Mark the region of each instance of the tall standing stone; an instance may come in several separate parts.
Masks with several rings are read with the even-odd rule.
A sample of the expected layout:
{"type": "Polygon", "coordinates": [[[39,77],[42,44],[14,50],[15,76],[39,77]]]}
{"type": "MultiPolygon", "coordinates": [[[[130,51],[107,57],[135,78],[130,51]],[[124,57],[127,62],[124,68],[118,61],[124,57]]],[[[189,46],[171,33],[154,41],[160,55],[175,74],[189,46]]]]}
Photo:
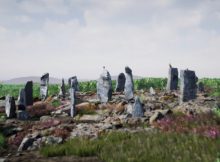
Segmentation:
{"type": "Polygon", "coordinates": [[[76,114],[75,99],[76,101],[75,93],[75,89],[71,87],[69,91],[71,100],[71,106],[70,113],[71,117],[74,117],[76,114]]]}
{"type": "Polygon", "coordinates": [[[25,89],[23,88],[21,89],[20,90],[18,100],[18,110],[22,110],[22,111],[26,109],[26,100],[25,89]]]}
{"type": "Polygon", "coordinates": [[[181,80],[180,87],[180,102],[186,102],[190,100],[196,99],[197,88],[197,84],[196,84],[198,80],[194,71],[191,71],[187,69],[188,70],[181,70],[180,75],[180,82],[181,80]]]}
{"type": "Polygon", "coordinates": [[[129,67],[125,67],[126,76],[125,87],[124,94],[125,92],[125,98],[126,100],[130,100],[134,98],[134,87],[133,78],[132,71],[129,67]]]}
{"type": "Polygon", "coordinates": [[[143,117],[144,115],[144,111],[142,105],[138,96],[135,97],[135,102],[133,106],[132,115],[132,117],[143,117]]]}
{"type": "Polygon", "coordinates": [[[102,74],[101,73],[100,77],[97,82],[97,96],[100,101],[100,102],[105,103],[107,103],[110,99],[111,101],[112,93],[112,82],[111,77],[109,72],[104,68],[102,74]]]}
{"type": "Polygon", "coordinates": [[[33,105],[33,82],[32,81],[28,81],[26,84],[24,89],[25,93],[25,106],[28,106],[33,105]]]}
{"type": "Polygon", "coordinates": [[[168,77],[167,86],[167,91],[170,91],[177,90],[178,86],[178,69],[176,68],[174,68],[170,65],[168,77]]]}
{"type": "Polygon", "coordinates": [[[15,118],[16,116],[16,107],[14,97],[10,97],[8,94],[6,97],[6,99],[5,112],[7,117],[10,118],[15,118]]]}
{"type": "Polygon", "coordinates": [[[40,93],[41,100],[45,100],[47,98],[48,92],[49,78],[49,73],[44,74],[41,78],[40,93]]]}
{"type": "Polygon", "coordinates": [[[125,83],[126,78],[125,77],[124,73],[120,73],[117,79],[116,90],[116,92],[123,92],[124,91],[125,83]]]}
{"type": "Polygon", "coordinates": [[[69,77],[68,82],[69,86],[74,88],[76,90],[74,91],[79,91],[79,86],[78,81],[76,76],[74,76],[70,78],[69,77]]]}

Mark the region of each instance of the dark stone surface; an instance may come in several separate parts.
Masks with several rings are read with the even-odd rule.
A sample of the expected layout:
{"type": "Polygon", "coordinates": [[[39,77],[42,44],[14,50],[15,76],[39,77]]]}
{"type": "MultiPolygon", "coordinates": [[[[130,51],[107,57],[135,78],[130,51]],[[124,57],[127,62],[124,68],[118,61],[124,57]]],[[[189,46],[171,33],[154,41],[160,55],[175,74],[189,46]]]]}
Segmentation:
{"type": "Polygon", "coordinates": [[[112,96],[112,82],[110,73],[104,68],[102,74],[101,73],[100,77],[97,82],[97,96],[100,101],[100,102],[105,103],[106,103],[111,100],[112,96]]]}
{"type": "Polygon", "coordinates": [[[167,85],[167,90],[170,91],[177,90],[178,86],[178,69],[176,68],[170,67],[169,70],[168,78],[167,85]]]}
{"type": "Polygon", "coordinates": [[[77,112],[76,111],[76,107],[75,106],[76,100],[75,89],[74,88],[70,88],[69,92],[70,92],[71,103],[70,116],[73,117],[75,116],[77,112]]]}
{"type": "Polygon", "coordinates": [[[69,86],[75,89],[75,91],[79,91],[79,86],[78,81],[76,76],[74,76],[70,78],[69,77],[68,82],[69,86]]]}
{"type": "Polygon", "coordinates": [[[129,67],[125,67],[126,76],[125,87],[124,91],[125,95],[125,99],[128,100],[130,100],[134,98],[134,87],[133,78],[132,71],[129,67]]]}
{"type": "Polygon", "coordinates": [[[63,80],[62,78],[62,82],[59,88],[60,92],[59,93],[59,97],[65,99],[66,95],[66,91],[64,78],[63,80]]]}
{"type": "Polygon", "coordinates": [[[14,97],[10,97],[8,94],[6,97],[6,103],[5,108],[6,116],[9,118],[16,118],[16,106],[15,102],[14,97]]]}
{"type": "Polygon", "coordinates": [[[27,112],[26,111],[22,111],[21,110],[17,111],[17,119],[22,120],[28,120],[29,118],[29,116],[27,112]]]}
{"type": "Polygon", "coordinates": [[[116,92],[123,92],[125,87],[125,83],[126,79],[124,73],[120,73],[117,79],[116,90],[116,92]]]}
{"type": "Polygon", "coordinates": [[[18,102],[18,110],[25,110],[26,106],[25,107],[26,103],[26,99],[25,90],[26,89],[22,88],[19,93],[18,102]]]}
{"type": "Polygon", "coordinates": [[[180,102],[186,102],[190,100],[196,99],[197,89],[197,84],[196,84],[198,80],[194,71],[191,71],[187,69],[188,70],[181,70],[180,75],[180,82],[181,80],[180,89],[180,102]]]}
{"type": "Polygon", "coordinates": [[[33,105],[33,82],[32,81],[28,81],[25,86],[25,90],[24,88],[25,92],[25,106],[28,106],[33,105]]]}
{"type": "Polygon", "coordinates": [[[139,97],[136,96],[135,98],[135,102],[133,106],[132,115],[132,117],[143,117],[144,115],[144,111],[141,103],[139,97]]]}
{"type": "Polygon", "coordinates": [[[45,100],[46,99],[48,95],[48,91],[49,79],[49,73],[47,73],[45,74],[41,77],[40,95],[41,99],[41,100],[45,100]]]}

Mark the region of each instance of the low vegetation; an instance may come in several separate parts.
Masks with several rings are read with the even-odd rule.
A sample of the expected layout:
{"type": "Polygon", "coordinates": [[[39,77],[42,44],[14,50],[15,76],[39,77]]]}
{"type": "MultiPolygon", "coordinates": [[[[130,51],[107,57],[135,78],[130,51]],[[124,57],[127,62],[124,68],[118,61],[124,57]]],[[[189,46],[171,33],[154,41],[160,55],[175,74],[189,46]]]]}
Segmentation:
{"type": "Polygon", "coordinates": [[[149,133],[145,132],[141,132],[133,134],[128,133],[124,132],[116,132],[104,135],[95,140],[91,140],[83,138],[75,138],[63,144],[59,145],[55,145],[47,146],[43,147],[40,151],[45,157],[75,155],[80,157],[91,156],[98,156],[102,160],[108,162],[113,162],[140,161],[156,162],[161,161],[165,162],[180,161],[191,161],[195,162],[200,161],[212,161],[214,162],[218,160],[220,151],[220,139],[213,139],[201,136],[189,134],[168,133],[154,132],[149,133]]]}
{"type": "Polygon", "coordinates": [[[58,156],[66,156],[73,155],[81,157],[90,156],[96,156],[100,159],[106,162],[119,161],[137,162],[141,161],[156,162],[160,161],[167,162],[177,161],[182,162],[190,161],[197,162],[205,162],[209,161],[218,162],[220,159],[220,118],[217,113],[201,114],[194,116],[187,115],[179,113],[174,113],[154,123],[157,130],[146,132],[131,133],[123,132],[113,132],[104,134],[96,139],[92,140],[84,138],[74,138],[60,145],[55,145],[45,146],[40,150],[41,154],[47,157],[58,156]]]}
{"type": "MultiPolygon", "coordinates": [[[[151,87],[155,88],[156,89],[161,89],[159,90],[165,89],[167,83],[167,79],[165,78],[141,78],[143,79],[134,80],[135,89],[139,90],[144,89],[142,90],[147,90],[151,87]]],[[[208,90],[212,96],[220,96],[220,79],[212,79],[204,78],[199,80],[200,82],[204,83],[206,90],[208,90]]],[[[0,84],[0,97],[5,96],[8,94],[12,95],[10,96],[18,97],[19,91],[20,89],[24,87],[24,85],[18,85],[4,84],[0,84]]],[[[81,92],[96,92],[96,81],[87,81],[85,82],[80,82],[79,84],[79,88],[81,92]]],[[[61,85],[55,84],[51,84],[53,85],[49,85],[49,95],[55,95],[59,93],[59,86],[61,85]]],[[[34,98],[39,97],[40,93],[40,85],[38,84],[34,84],[33,89],[33,94],[34,98]]],[[[113,81],[112,84],[113,89],[115,89],[116,83],[116,81],[113,81]]],[[[68,88],[68,86],[65,87],[68,88]]]]}

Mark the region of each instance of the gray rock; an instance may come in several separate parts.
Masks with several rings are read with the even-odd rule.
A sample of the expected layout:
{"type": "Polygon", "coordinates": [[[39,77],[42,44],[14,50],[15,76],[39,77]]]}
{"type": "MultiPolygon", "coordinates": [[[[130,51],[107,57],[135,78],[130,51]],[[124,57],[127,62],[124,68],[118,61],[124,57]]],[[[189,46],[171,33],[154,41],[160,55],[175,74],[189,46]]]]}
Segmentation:
{"type": "Polygon", "coordinates": [[[167,86],[167,91],[170,91],[177,90],[178,86],[178,69],[176,68],[174,68],[170,65],[168,77],[167,86]]]}
{"type": "Polygon", "coordinates": [[[41,116],[40,119],[41,122],[50,121],[48,120],[53,120],[54,118],[50,116],[41,116]]]}
{"type": "Polygon", "coordinates": [[[162,119],[164,116],[161,112],[157,111],[150,117],[149,123],[151,124],[156,121],[162,119]]]}
{"type": "Polygon", "coordinates": [[[125,83],[126,78],[125,77],[124,73],[120,73],[117,79],[116,88],[116,92],[123,92],[124,91],[125,83]]]}
{"type": "Polygon", "coordinates": [[[101,73],[100,77],[97,82],[97,96],[98,98],[101,103],[106,103],[111,100],[112,96],[112,82],[111,77],[109,72],[104,68],[102,74],[101,73]]]}
{"type": "Polygon", "coordinates": [[[0,162],[6,162],[6,159],[4,158],[0,158],[0,162]]]}
{"type": "Polygon", "coordinates": [[[134,87],[133,78],[132,71],[129,67],[125,67],[126,76],[125,87],[124,94],[125,92],[125,98],[126,100],[130,100],[134,98],[134,87]]]}
{"type": "Polygon", "coordinates": [[[188,70],[181,70],[180,75],[181,84],[180,85],[180,102],[183,103],[181,102],[186,102],[190,100],[196,99],[197,88],[197,84],[196,84],[198,80],[198,78],[196,76],[194,71],[191,71],[187,69],[188,70]]]}
{"type": "Polygon", "coordinates": [[[18,110],[17,113],[17,119],[22,120],[28,120],[29,118],[28,112],[27,112],[23,110],[18,110]]]}
{"type": "Polygon", "coordinates": [[[5,112],[7,117],[10,118],[15,118],[16,116],[16,107],[14,97],[10,97],[8,94],[6,97],[6,99],[5,112]]]}
{"type": "Polygon", "coordinates": [[[74,117],[76,115],[76,111],[75,102],[76,104],[75,99],[76,101],[75,93],[75,89],[74,88],[70,88],[69,92],[70,90],[69,94],[70,92],[71,104],[70,113],[71,117],[74,117]]]}
{"type": "Polygon", "coordinates": [[[95,123],[99,122],[103,120],[103,117],[101,115],[95,114],[97,115],[85,115],[81,116],[79,120],[82,122],[95,123]]]}
{"type": "Polygon", "coordinates": [[[25,92],[24,91],[25,95],[25,106],[28,106],[33,105],[33,82],[32,81],[28,81],[25,86],[24,90],[25,92]]]}
{"type": "Polygon", "coordinates": [[[144,116],[144,111],[142,105],[138,96],[135,97],[135,102],[133,106],[132,115],[132,117],[140,117],[144,116]]]}
{"type": "Polygon", "coordinates": [[[28,136],[24,138],[21,143],[18,149],[18,152],[20,152],[28,149],[28,147],[32,146],[33,142],[34,142],[34,138],[30,137],[29,138],[28,136]]]}
{"type": "Polygon", "coordinates": [[[151,86],[149,90],[151,95],[155,95],[156,93],[154,89],[153,90],[153,86],[152,88],[151,86]]]}
{"type": "Polygon", "coordinates": [[[47,98],[48,94],[48,90],[49,80],[49,73],[44,74],[41,78],[40,93],[41,100],[43,100],[43,101],[47,98]]]}
{"type": "Polygon", "coordinates": [[[132,104],[128,104],[126,108],[126,110],[128,114],[132,114],[133,109],[133,105],[132,104]]]}
{"type": "Polygon", "coordinates": [[[70,78],[69,77],[68,82],[69,86],[75,89],[75,91],[79,91],[79,87],[77,78],[78,77],[74,76],[70,78]]]}
{"type": "Polygon", "coordinates": [[[45,143],[49,145],[55,144],[59,144],[63,142],[63,139],[60,137],[48,136],[46,139],[45,143]]]}

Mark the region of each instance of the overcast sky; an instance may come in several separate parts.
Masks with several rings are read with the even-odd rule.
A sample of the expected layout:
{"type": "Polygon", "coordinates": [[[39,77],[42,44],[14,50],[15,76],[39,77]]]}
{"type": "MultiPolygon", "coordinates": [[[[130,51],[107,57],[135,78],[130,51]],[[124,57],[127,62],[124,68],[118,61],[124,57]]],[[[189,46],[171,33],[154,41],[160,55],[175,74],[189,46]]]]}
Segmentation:
{"type": "Polygon", "coordinates": [[[81,79],[94,79],[98,78],[102,70],[104,64],[112,75],[116,75],[124,71],[124,67],[128,65],[132,68],[134,75],[145,76],[162,77],[167,76],[169,63],[180,69],[184,69],[188,68],[196,71],[198,77],[220,77],[220,0],[0,0],[0,80],[24,76],[40,76],[42,73],[49,72],[51,76],[67,78],[76,74],[81,79]]]}

